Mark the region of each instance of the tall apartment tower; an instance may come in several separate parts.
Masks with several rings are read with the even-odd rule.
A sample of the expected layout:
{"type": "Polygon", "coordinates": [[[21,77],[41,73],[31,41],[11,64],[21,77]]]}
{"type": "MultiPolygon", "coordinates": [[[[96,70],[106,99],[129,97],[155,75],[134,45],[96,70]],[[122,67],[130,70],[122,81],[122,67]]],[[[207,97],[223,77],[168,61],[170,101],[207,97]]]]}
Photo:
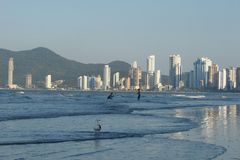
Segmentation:
{"type": "Polygon", "coordinates": [[[150,55],[147,59],[147,73],[152,74],[154,74],[155,70],[155,55],[150,55]]]}
{"type": "Polygon", "coordinates": [[[182,79],[182,69],[181,58],[179,54],[173,54],[175,55],[170,55],[169,60],[169,77],[170,85],[171,85],[175,88],[179,88],[180,86],[180,82],[182,79]]]}
{"type": "Polygon", "coordinates": [[[99,74],[96,78],[96,89],[101,89],[102,87],[102,83],[103,83],[100,75],[99,74]]]}
{"type": "Polygon", "coordinates": [[[156,70],[155,74],[155,78],[154,83],[155,86],[161,83],[161,74],[160,70],[156,70]]]}
{"type": "Polygon", "coordinates": [[[89,79],[89,84],[88,89],[92,90],[96,90],[96,79],[98,79],[94,76],[90,76],[89,79]]]}
{"type": "Polygon", "coordinates": [[[209,66],[208,71],[208,87],[213,89],[217,89],[218,87],[218,76],[219,66],[216,64],[212,64],[212,66],[209,66]]]}
{"type": "Polygon", "coordinates": [[[117,73],[113,74],[113,86],[114,88],[118,87],[118,86],[120,83],[120,73],[119,72],[115,72],[117,73]]]}
{"type": "Polygon", "coordinates": [[[224,90],[228,89],[226,88],[227,86],[227,73],[226,68],[223,68],[222,71],[222,89],[224,90]]]}
{"type": "Polygon", "coordinates": [[[86,90],[88,90],[88,85],[89,87],[88,82],[88,77],[89,76],[83,75],[82,87],[84,87],[81,89],[86,90]]]}
{"type": "Polygon", "coordinates": [[[45,78],[45,88],[49,89],[53,88],[52,87],[51,75],[47,75],[45,78]]]}
{"type": "Polygon", "coordinates": [[[194,88],[194,71],[192,69],[189,73],[189,88],[194,88]]]}
{"type": "Polygon", "coordinates": [[[103,78],[103,84],[104,90],[107,90],[111,88],[110,84],[111,78],[111,67],[110,69],[109,65],[105,65],[104,67],[103,78]]]}
{"type": "Polygon", "coordinates": [[[83,77],[81,76],[79,76],[77,80],[77,83],[78,89],[82,90],[83,88],[83,77]]]}
{"type": "Polygon", "coordinates": [[[32,74],[28,74],[26,75],[25,84],[25,88],[29,88],[28,89],[33,87],[32,84],[32,74]]]}
{"type": "Polygon", "coordinates": [[[13,58],[11,58],[13,57],[9,58],[8,65],[8,87],[11,88],[13,87],[13,78],[14,64],[13,58]]]}
{"type": "Polygon", "coordinates": [[[129,73],[131,88],[134,89],[132,90],[141,88],[142,73],[142,69],[141,71],[140,67],[138,67],[136,62],[134,62],[129,71],[129,73]]]}
{"type": "Polygon", "coordinates": [[[194,63],[194,88],[200,89],[201,88],[206,88],[208,87],[209,77],[209,67],[211,67],[213,63],[212,62],[208,57],[201,57],[203,58],[198,58],[194,63]]]}
{"type": "Polygon", "coordinates": [[[152,89],[154,86],[154,80],[155,76],[154,78],[155,68],[155,55],[149,55],[151,56],[147,57],[147,68],[146,83],[146,89],[152,89]]]}
{"type": "Polygon", "coordinates": [[[237,83],[236,84],[237,80],[236,68],[235,67],[231,67],[227,69],[227,87],[229,90],[233,90],[236,89],[237,83]]]}
{"type": "Polygon", "coordinates": [[[226,70],[224,67],[223,69],[218,71],[218,90],[226,90],[227,88],[226,89],[227,85],[227,75],[226,70]]]}
{"type": "Polygon", "coordinates": [[[236,73],[237,83],[237,90],[240,91],[240,67],[237,67],[236,73]]]}

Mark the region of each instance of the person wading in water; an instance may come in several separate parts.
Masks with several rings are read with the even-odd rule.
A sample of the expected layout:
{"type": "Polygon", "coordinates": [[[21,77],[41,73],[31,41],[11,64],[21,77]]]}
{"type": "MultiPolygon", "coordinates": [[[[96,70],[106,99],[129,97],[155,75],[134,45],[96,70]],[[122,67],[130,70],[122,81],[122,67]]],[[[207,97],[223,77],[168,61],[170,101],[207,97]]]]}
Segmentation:
{"type": "Polygon", "coordinates": [[[137,91],[138,96],[137,100],[138,99],[139,102],[141,96],[140,87],[137,91]]]}

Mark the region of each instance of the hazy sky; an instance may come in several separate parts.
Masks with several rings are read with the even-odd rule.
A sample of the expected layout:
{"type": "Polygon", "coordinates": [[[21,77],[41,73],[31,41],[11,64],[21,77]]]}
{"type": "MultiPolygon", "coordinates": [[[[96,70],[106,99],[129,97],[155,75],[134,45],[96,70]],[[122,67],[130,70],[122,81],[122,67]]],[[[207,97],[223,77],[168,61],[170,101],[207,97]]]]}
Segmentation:
{"type": "Polygon", "coordinates": [[[69,59],[75,60],[86,63],[107,63],[113,60],[122,60],[131,63],[136,59],[144,70],[146,67],[146,57],[152,53],[156,55],[157,68],[160,68],[163,73],[168,73],[168,56],[173,53],[178,53],[182,56],[183,62],[183,70],[187,71],[191,69],[193,64],[197,57],[207,56],[222,67],[237,66],[240,61],[240,0],[0,0],[0,48],[15,50],[25,50],[34,48],[40,46],[46,47],[69,59]]]}

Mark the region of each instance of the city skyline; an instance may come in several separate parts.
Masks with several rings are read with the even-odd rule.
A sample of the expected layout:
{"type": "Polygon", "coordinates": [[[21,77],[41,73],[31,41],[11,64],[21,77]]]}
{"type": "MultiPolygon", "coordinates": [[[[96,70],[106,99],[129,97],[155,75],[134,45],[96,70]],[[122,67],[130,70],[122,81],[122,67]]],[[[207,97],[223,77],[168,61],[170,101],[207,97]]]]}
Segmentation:
{"type": "MultiPolygon", "coordinates": [[[[198,59],[204,58],[213,59],[209,57],[211,56],[205,55],[201,55],[198,57],[193,57],[195,58],[192,62],[188,63],[183,63],[186,61],[183,57],[182,59],[182,54],[178,52],[175,52],[169,53],[166,59],[163,59],[156,56],[156,54],[152,53],[147,54],[147,56],[141,59],[144,59],[144,61],[143,65],[139,63],[140,62],[135,59],[139,59],[135,57],[133,61],[130,61],[130,62],[119,59],[114,59],[110,60],[106,63],[95,62],[95,63],[88,62],[84,63],[85,62],[74,59],[71,59],[65,56],[61,55],[53,50],[49,49],[45,47],[36,47],[28,50],[26,49],[18,51],[14,51],[9,49],[4,48],[0,48],[1,49],[13,52],[21,52],[28,51],[40,48],[43,48],[52,51],[63,58],[64,58],[71,61],[75,61],[79,63],[88,64],[103,64],[105,65],[115,61],[120,61],[125,62],[129,64],[132,64],[133,62],[137,62],[138,66],[139,66],[145,69],[142,70],[147,72],[148,63],[147,65],[146,57],[148,59],[149,57],[154,56],[155,61],[159,62],[155,64],[155,70],[159,69],[161,70],[161,74],[165,75],[169,75],[169,62],[165,60],[170,58],[169,57],[169,56],[174,55],[180,55],[183,62],[181,62],[181,63],[183,67],[181,67],[186,69],[182,69],[182,72],[188,72],[192,70],[194,65],[194,62],[198,59]],[[160,65],[158,64],[162,62],[167,62],[167,67],[165,72],[162,72],[163,69],[157,67],[160,65]],[[188,71],[185,66],[189,66],[189,67],[188,71]],[[160,61],[158,60],[161,59],[160,61]]],[[[237,63],[236,65],[232,63],[226,65],[226,66],[222,64],[215,61],[220,67],[220,69],[240,66],[240,63],[237,63]]]]}
{"type": "Polygon", "coordinates": [[[168,62],[164,60],[167,59],[169,54],[177,53],[181,55],[184,64],[183,71],[189,71],[192,67],[192,62],[199,57],[206,56],[225,67],[231,67],[227,64],[237,66],[239,57],[238,45],[240,34],[238,30],[240,26],[238,19],[240,2],[235,0],[229,1],[220,0],[206,1],[150,1],[127,1],[113,2],[105,0],[100,2],[96,1],[45,1],[11,1],[3,0],[1,4],[0,16],[2,35],[0,39],[1,44],[0,48],[7,48],[11,50],[23,50],[33,48],[37,46],[45,46],[52,49],[57,52],[62,56],[85,63],[102,63],[106,64],[112,60],[121,60],[131,63],[136,59],[140,66],[145,66],[145,57],[152,53],[156,55],[157,64],[155,68],[161,68],[161,72],[164,74],[168,73],[168,62]]]}
{"type": "MultiPolygon", "coordinates": [[[[133,62],[130,68],[128,68],[128,76],[121,76],[121,73],[118,71],[111,73],[111,67],[107,64],[104,65],[103,70],[103,80],[102,82],[100,73],[96,76],[87,74],[85,75],[80,75],[77,79],[77,88],[81,90],[126,90],[124,91],[140,89],[151,91],[181,90],[185,89],[198,90],[209,90],[240,91],[240,67],[236,67],[224,68],[220,69],[219,65],[215,63],[207,57],[202,57],[197,59],[193,64],[193,68],[189,72],[185,72],[183,77],[182,70],[182,57],[178,54],[169,55],[169,69],[168,82],[163,85],[161,82],[161,70],[155,70],[155,55],[151,54],[151,55],[147,57],[146,72],[144,72],[138,64],[137,61],[133,61],[133,62]]],[[[14,78],[13,74],[14,68],[14,60],[12,56],[8,60],[8,80],[7,87],[10,89],[20,89],[23,88],[17,85],[19,84],[13,84],[14,78]]],[[[61,86],[64,82],[64,79],[59,79],[53,82],[52,81],[52,75],[48,74],[45,78],[45,85],[44,83],[46,89],[57,89],[60,84],[61,86]]],[[[25,75],[25,88],[29,89],[33,87],[32,80],[32,76],[30,72],[29,74],[25,75]]]]}

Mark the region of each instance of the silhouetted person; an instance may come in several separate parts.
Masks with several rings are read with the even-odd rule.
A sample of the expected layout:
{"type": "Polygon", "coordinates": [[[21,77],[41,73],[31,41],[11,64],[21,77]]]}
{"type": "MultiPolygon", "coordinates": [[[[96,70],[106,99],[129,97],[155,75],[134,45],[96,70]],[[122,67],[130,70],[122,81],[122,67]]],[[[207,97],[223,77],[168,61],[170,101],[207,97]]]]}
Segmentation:
{"type": "Polygon", "coordinates": [[[137,90],[138,98],[139,101],[141,96],[140,88],[137,90]]]}
{"type": "Polygon", "coordinates": [[[109,96],[108,95],[107,99],[112,99],[114,96],[112,91],[109,96]]]}

